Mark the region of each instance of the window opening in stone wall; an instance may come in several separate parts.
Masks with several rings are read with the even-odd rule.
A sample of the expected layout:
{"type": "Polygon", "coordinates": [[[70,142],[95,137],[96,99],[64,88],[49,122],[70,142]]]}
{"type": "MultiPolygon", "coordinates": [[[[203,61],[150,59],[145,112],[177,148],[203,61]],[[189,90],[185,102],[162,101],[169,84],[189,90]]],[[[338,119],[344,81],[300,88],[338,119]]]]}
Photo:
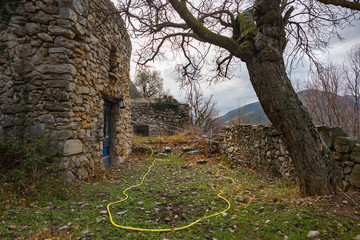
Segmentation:
{"type": "Polygon", "coordinates": [[[134,135],[141,136],[149,136],[149,126],[147,125],[137,125],[133,126],[133,129],[134,135]]]}
{"type": "Polygon", "coordinates": [[[115,79],[116,79],[116,74],[118,70],[118,60],[116,52],[116,48],[112,46],[111,51],[110,49],[109,64],[109,77],[115,79]]]}

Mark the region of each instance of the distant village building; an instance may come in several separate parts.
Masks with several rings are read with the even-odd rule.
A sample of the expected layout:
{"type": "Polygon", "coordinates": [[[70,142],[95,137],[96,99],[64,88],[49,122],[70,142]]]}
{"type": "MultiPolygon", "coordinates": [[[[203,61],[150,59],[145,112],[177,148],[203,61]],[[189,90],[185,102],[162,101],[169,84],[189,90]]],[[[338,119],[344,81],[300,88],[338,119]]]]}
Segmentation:
{"type": "Polygon", "coordinates": [[[172,135],[177,132],[182,132],[186,126],[190,125],[190,107],[186,104],[182,104],[175,100],[171,98],[159,99],[153,99],[138,98],[134,99],[131,99],[131,122],[133,127],[133,131],[134,135],[147,136],[155,136],[172,135]]]}
{"type": "Polygon", "coordinates": [[[110,0],[21,0],[12,2],[11,7],[7,6],[9,15],[6,20],[3,15],[0,24],[0,131],[4,134],[12,133],[19,136],[28,135],[38,138],[56,138],[61,140],[62,152],[59,167],[67,180],[83,179],[94,173],[95,170],[110,166],[116,166],[124,161],[130,152],[132,135],[130,113],[129,84],[129,64],[131,52],[131,43],[121,16],[114,14],[115,7],[110,0]]]}

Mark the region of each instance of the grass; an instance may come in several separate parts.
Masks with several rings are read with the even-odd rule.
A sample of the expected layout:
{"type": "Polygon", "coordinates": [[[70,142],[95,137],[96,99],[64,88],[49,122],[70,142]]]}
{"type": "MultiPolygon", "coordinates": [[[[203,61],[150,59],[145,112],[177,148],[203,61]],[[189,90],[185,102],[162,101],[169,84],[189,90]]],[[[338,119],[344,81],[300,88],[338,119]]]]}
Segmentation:
{"type": "Polygon", "coordinates": [[[297,202],[300,198],[297,187],[285,182],[264,177],[250,171],[239,169],[227,169],[228,163],[224,160],[221,167],[214,159],[203,165],[198,165],[194,160],[182,159],[171,156],[170,158],[158,160],[142,186],[128,191],[129,199],[123,203],[114,205],[111,209],[115,223],[129,226],[147,228],[169,228],[183,226],[205,215],[209,215],[222,210],[228,205],[216,196],[219,190],[224,190],[224,196],[233,204],[226,216],[222,215],[202,221],[194,226],[181,231],[160,233],[130,231],[113,227],[105,211],[108,203],[123,199],[122,191],[127,187],[138,183],[152,161],[145,158],[125,165],[115,171],[110,179],[102,179],[85,183],[78,183],[71,186],[47,185],[28,193],[26,199],[17,193],[11,194],[11,186],[7,184],[1,188],[0,207],[0,239],[78,239],[82,238],[93,239],[230,239],[282,239],[287,236],[291,239],[305,239],[308,231],[315,230],[321,232],[320,239],[352,239],[360,233],[359,217],[349,216],[329,210],[325,203],[311,200],[297,202]],[[220,175],[232,177],[236,183],[215,174],[221,169],[220,175]]]}
{"type": "Polygon", "coordinates": [[[145,137],[133,135],[133,141],[135,144],[146,143],[162,143],[166,144],[167,143],[180,142],[184,142],[191,141],[199,138],[189,134],[183,133],[176,133],[176,134],[169,136],[165,136],[145,137]]]}

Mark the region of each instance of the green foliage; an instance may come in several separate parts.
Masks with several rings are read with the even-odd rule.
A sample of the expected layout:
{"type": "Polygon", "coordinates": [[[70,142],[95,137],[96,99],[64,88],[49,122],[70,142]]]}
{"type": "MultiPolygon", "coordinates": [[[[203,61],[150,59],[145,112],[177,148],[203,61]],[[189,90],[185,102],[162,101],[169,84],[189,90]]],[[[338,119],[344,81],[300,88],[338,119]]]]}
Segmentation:
{"type": "Polygon", "coordinates": [[[59,148],[53,146],[57,146],[56,141],[44,138],[40,139],[36,139],[28,137],[23,138],[19,138],[8,136],[0,136],[0,167],[2,174],[14,180],[19,179],[23,179],[35,175],[37,171],[42,170],[49,166],[53,162],[55,157],[59,154],[59,148]]]}
{"type": "Polygon", "coordinates": [[[16,9],[19,6],[20,0],[1,0],[0,3],[0,23],[7,24],[10,22],[12,14],[16,9]]]}
{"type": "Polygon", "coordinates": [[[163,79],[161,76],[161,72],[159,71],[154,70],[149,67],[144,67],[137,72],[135,76],[135,81],[134,83],[136,87],[138,87],[139,92],[143,95],[144,98],[149,98],[158,96],[162,94],[163,90],[163,79]]]}
{"type": "Polygon", "coordinates": [[[150,105],[157,111],[165,111],[169,109],[171,109],[178,113],[180,104],[176,101],[177,100],[167,98],[169,99],[152,104],[150,105]]]}

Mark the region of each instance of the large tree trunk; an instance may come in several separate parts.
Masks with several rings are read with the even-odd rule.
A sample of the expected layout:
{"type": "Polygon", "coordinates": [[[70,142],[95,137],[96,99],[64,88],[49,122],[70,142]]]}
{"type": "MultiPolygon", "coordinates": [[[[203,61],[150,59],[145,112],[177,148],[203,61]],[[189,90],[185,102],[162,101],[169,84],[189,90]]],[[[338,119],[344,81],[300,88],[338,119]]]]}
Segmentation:
{"type": "Polygon", "coordinates": [[[332,175],[329,171],[329,167],[324,153],[325,147],[312,121],[310,116],[298,98],[292,87],[289,79],[286,74],[285,67],[283,62],[272,62],[270,61],[264,62],[254,57],[252,62],[248,62],[247,65],[252,83],[262,106],[265,112],[275,128],[281,133],[283,141],[287,147],[295,167],[300,183],[301,191],[307,195],[315,195],[332,194],[334,190],[333,186],[332,175]]]}
{"type": "Polygon", "coordinates": [[[251,58],[245,59],[252,84],[263,108],[265,112],[275,128],[281,133],[283,141],[287,147],[296,169],[300,183],[301,191],[307,195],[315,195],[330,194],[334,192],[332,172],[330,171],[331,159],[326,156],[326,147],[323,143],[320,136],[313,123],[309,113],[302,104],[294,90],[287,75],[283,57],[283,51],[286,45],[285,30],[286,19],[282,19],[282,14],[280,8],[280,0],[257,0],[254,4],[254,17],[258,31],[257,36],[253,39],[254,51],[251,58]]]}

